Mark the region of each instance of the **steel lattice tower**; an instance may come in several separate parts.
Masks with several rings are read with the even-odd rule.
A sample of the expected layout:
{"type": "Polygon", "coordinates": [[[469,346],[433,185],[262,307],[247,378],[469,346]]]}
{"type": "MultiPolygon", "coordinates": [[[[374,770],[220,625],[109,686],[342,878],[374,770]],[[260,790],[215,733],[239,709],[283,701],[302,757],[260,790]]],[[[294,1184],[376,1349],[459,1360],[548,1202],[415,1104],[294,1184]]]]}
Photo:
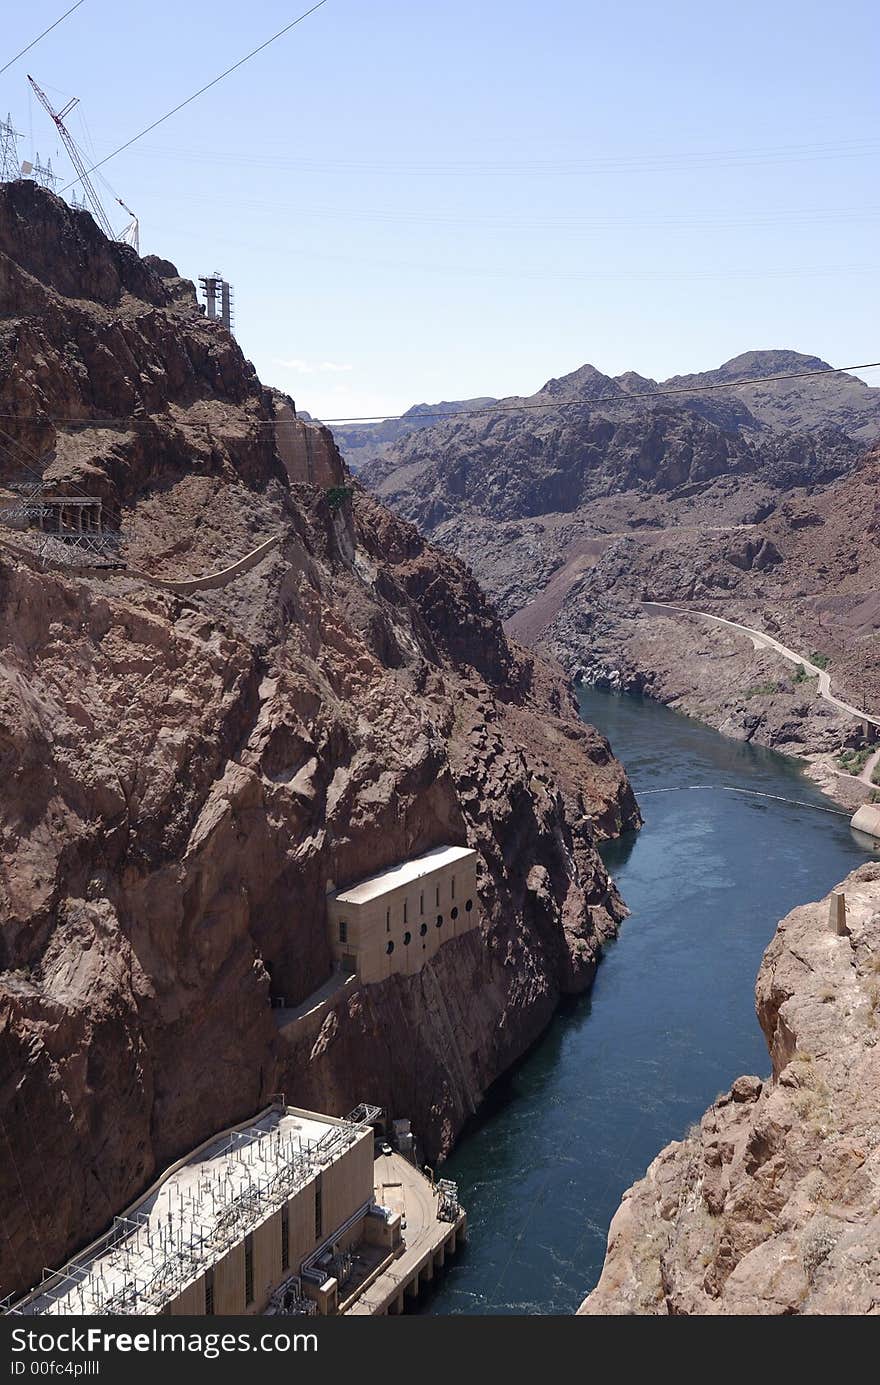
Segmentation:
{"type": "Polygon", "coordinates": [[[20,176],[20,165],[18,156],[17,143],[20,133],[15,130],[11,122],[11,114],[7,114],[6,122],[0,122],[0,181],[6,182],[17,180],[20,176]]]}

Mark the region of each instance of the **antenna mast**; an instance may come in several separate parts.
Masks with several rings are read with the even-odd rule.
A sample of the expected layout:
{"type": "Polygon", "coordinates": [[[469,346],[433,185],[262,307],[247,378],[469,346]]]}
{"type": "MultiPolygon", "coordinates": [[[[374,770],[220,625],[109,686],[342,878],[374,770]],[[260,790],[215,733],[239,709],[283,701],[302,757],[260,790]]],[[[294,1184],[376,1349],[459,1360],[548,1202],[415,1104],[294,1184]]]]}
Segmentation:
{"type": "Polygon", "coordinates": [[[64,123],[63,117],[69,113],[78,102],[78,98],[73,97],[59,113],[54,110],[48,98],[36,81],[28,73],[28,80],[39,100],[53,121],[57,128],[90,204],[92,212],[99,226],[106,236],[112,240],[116,238],[96,191],[90,180],[77,146],[64,123]]]}

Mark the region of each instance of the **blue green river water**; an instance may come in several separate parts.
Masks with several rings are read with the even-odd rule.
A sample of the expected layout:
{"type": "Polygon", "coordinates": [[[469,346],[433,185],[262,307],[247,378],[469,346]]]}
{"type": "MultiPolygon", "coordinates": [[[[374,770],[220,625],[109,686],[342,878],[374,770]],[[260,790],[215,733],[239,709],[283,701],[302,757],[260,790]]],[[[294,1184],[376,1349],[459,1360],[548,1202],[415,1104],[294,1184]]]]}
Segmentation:
{"type": "Polygon", "coordinates": [[[753,1011],[756,968],[778,920],[795,905],[820,897],[867,857],[844,817],[818,809],[834,806],[806,779],[792,760],[730,740],[655,703],[583,689],[582,715],[606,734],[630,776],[645,818],[645,828],[607,846],[602,853],[631,911],[616,941],[607,948],[590,995],[567,1004],[526,1059],[498,1083],[442,1171],[457,1182],[469,1218],[470,1240],[420,1310],[438,1314],[570,1314],[599,1278],[609,1223],[623,1193],[669,1140],[677,1138],[740,1073],[767,1073],[769,1057],[753,1011]],[[694,791],[693,784],[733,786],[805,801],[803,807],[716,789],[694,791]]]}

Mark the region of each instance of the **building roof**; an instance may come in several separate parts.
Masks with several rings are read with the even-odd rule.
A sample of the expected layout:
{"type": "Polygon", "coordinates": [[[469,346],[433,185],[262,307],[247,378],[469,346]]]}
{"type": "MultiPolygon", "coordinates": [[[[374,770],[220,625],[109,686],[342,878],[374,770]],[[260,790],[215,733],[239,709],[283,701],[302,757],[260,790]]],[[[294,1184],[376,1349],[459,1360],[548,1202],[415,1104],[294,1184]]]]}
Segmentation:
{"type": "Polygon", "coordinates": [[[111,1229],[13,1306],[14,1314],[156,1314],[306,1184],[324,1167],[334,1162],[359,1137],[373,1138],[371,1130],[342,1120],[278,1105],[263,1110],[254,1120],[215,1136],[176,1164],[134,1204],[115,1220],[111,1229]]]}
{"type": "Polygon", "coordinates": [[[337,903],[360,905],[397,889],[453,863],[468,858],[475,858],[477,853],[473,849],[459,846],[437,847],[421,856],[387,869],[355,885],[337,892],[333,897],[337,903]]]}

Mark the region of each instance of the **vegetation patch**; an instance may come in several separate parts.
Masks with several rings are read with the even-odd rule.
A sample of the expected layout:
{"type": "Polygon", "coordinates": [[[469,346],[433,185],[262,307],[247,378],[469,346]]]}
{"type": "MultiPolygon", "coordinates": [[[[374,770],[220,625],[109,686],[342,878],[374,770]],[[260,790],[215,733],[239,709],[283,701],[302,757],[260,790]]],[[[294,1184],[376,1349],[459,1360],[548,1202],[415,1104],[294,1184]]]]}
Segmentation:
{"type": "Polygon", "coordinates": [[[841,752],[837,758],[838,767],[848,774],[859,776],[873,752],[873,747],[862,747],[857,749],[848,749],[841,752]]]}
{"type": "Polygon", "coordinates": [[[775,694],[784,690],[784,684],[778,681],[768,681],[754,684],[747,688],[744,694],[746,698],[751,698],[757,696],[769,696],[775,694]]]}
{"type": "Polygon", "coordinates": [[[350,499],[354,492],[352,487],[338,485],[329,488],[325,493],[326,499],[331,511],[337,511],[347,499],[350,499]]]}

